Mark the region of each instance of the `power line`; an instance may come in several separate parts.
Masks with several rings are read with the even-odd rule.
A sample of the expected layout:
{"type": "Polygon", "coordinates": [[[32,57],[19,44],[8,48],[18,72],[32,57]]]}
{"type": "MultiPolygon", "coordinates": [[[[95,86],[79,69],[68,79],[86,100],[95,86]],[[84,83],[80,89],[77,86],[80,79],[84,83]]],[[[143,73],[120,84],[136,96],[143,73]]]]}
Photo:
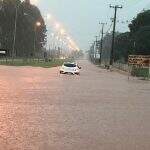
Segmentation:
{"type": "Polygon", "coordinates": [[[108,34],[110,31],[112,27],[113,23],[113,21],[110,26],[106,32],[105,34],[108,34]]]}

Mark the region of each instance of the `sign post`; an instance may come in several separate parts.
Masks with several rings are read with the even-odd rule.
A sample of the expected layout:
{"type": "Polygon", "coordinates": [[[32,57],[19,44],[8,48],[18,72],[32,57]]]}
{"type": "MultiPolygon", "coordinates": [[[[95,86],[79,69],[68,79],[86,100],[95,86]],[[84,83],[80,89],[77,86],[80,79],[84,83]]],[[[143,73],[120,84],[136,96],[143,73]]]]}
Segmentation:
{"type": "Polygon", "coordinates": [[[150,67],[150,55],[130,55],[129,58],[128,62],[130,65],[134,65],[146,67],[150,67]]]}
{"type": "Polygon", "coordinates": [[[6,59],[6,63],[7,61],[8,50],[4,49],[0,49],[0,58],[5,58],[6,59]]]}
{"type": "Polygon", "coordinates": [[[148,76],[147,76],[149,79],[150,75],[150,55],[129,55],[128,61],[128,65],[132,65],[132,68],[134,66],[140,68],[138,69],[143,68],[147,68],[148,70],[148,76]]]}

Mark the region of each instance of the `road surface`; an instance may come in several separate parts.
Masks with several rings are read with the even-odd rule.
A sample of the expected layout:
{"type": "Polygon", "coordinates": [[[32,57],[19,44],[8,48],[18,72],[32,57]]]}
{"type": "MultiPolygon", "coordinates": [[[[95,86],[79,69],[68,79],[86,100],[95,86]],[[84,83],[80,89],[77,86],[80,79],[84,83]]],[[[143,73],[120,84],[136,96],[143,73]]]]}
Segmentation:
{"type": "Polygon", "coordinates": [[[58,68],[47,69],[43,68],[21,67],[14,67],[0,66],[0,150],[150,150],[150,82],[135,79],[127,80],[127,76],[114,72],[103,70],[91,64],[87,60],[83,60],[79,63],[82,67],[81,76],[65,75],[59,75],[58,68]]]}

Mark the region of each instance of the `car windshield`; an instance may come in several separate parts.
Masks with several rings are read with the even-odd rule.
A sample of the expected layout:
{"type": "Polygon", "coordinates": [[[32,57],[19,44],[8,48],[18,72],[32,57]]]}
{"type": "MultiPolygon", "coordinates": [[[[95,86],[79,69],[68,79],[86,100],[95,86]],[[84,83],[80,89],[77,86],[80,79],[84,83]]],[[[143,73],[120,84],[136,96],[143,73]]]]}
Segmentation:
{"type": "Polygon", "coordinates": [[[63,65],[66,67],[71,67],[69,68],[73,67],[76,67],[76,64],[66,63],[63,65]]]}

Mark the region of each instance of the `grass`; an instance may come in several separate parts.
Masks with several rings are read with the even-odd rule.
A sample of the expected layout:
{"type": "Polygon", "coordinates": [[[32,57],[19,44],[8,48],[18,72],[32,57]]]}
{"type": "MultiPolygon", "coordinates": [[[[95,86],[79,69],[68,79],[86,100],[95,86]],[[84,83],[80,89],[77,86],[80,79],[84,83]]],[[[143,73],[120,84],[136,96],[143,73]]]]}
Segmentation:
{"type": "Polygon", "coordinates": [[[67,60],[57,59],[46,62],[42,59],[38,60],[39,59],[30,59],[26,60],[22,59],[14,59],[12,62],[12,59],[7,59],[7,61],[5,60],[0,60],[0,65],[13,66],[26,66],[39,67],[48,68],[60,66],[62,65],[64,61],[65,61],[67,60]]]}
{"type": "Polygon", "coordinates": [[[133,67],[132,72],[132,74],[138,76],[136,77],[141,77],[150,78],[150,75],[149,68],[137,68],[133,67]]]}

